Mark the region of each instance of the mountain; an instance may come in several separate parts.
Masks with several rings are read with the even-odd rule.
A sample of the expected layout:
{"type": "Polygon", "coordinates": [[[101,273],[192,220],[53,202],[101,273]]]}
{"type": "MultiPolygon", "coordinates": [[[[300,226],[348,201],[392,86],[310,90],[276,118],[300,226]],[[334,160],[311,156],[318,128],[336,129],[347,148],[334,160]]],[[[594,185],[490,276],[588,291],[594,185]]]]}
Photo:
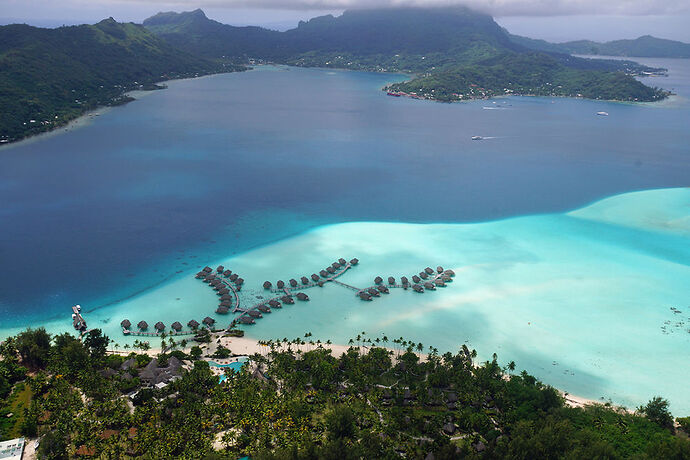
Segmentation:
{"type": "Polygon", "coordinates": [[[619,40],[602,43],[586,40],[574,41],[555,44],[546,41],[511,35],[511,40],[517,44],[534,50],[563,53],[576,54],[635,57],[674,58],[690,58],[690,44],[671,40],[657,38],[649,35],[643,36],[633,40],[619,40]]]}
{"type": "Polygon", "coordinates": [[[130,100],[123,96],[124,92],[137,88],[153,88],[153,83],[169,79],[238,69],[178,50],[139,25],[118,23],[110,18],[95,24],[47,29],[15,24],[0,27],[0,140],[10,141],[55,128],[97,106],[117,104],[130,100]]]}
{"type": "Polygon", "coordinates": [[[211,58],[229,58],[241,63],[250,58],[298,66],[346,68],[354,70],[404,72],[418,75],[410,82],[395,87],[406,94],[424,78],[421,93],[414,91],[418,97],[448,101],[481,96],[468,90],[484,81],[491,81],[490,94],[505,94],[506,89],[522,94],[538,94],[608,98],[632,101],[650,101],[664,97],[664,93],[644,86],[635,80],[632,75],[655,70],[632,62],[589,60],[570,56],[555,45],[535,56],[531,42],[521,43],[495,22],[491,16],[462,7],[407,7],[346,11],[340,16],[325,15],[301,23],[295,28],[282,33],[254,27],[233,27],[208,19],[201,10],[183,13],[161,13],[144,21],[144,26],[168,42],[189,52],[211,58]],[[544,71],[537,74],[530,71],[529,64],[537,65],[544,71]],[[526,72],[519,85],[514,76],[526,72]],[[582,87],[585,82],[592,86],[592,92],[582,87]],[[544,90],[558,88],[557,92],[544,90]]]}

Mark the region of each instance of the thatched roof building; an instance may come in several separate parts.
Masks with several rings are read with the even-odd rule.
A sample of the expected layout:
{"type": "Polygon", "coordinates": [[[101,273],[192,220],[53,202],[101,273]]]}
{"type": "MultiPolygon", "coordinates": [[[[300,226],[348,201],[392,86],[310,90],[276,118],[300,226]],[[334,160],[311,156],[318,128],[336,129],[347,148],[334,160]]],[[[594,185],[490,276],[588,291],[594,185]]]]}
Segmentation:
{"type": "Polygon", "coordinates": [[[322,270],[318,273],[320,273],[321,277],[327,278],[329,275],[327,271],[326,270],[322,270]]]}
{"type": "Polygon", "coordinates": [[[347,263],[347,261],[343,258],[339,258],[338,261],[340,265],[345,266],[347,263]]]}
{"type": "Polygon", "coordinates": [[[199,324],[196,320],[192,319],[187,324],[191,329],[195,329],[198,328],[199,324]]]}
{"type": "Polygon", "coordinates": [[[428,267],[427,267],[426,266],[425,271],[427,274],[431,275],[435,272],[434,271],[432,268],[428,267]]]}
{"type": "Polygon", "coordinates": [[[422,279],[418,276],[413,274],[412,279],[414,283],[419,283],[421,280],[422,279]]]}
{"type": "Polygon", "coordinates": [[[271,309],[267,306],[262,304],[262,305],[257,306],[257,308],[260,312],[265,313],[271,313],[271,309]]]}
{"type": "Polygon", "coordinates": [[[424,292],[424,288],[421,286],[417,284],[416,284],[412,286],[412,287],[414,291],[420,293],[424,292]]]}
{"type": "Polygon", "coordinates": [[[434,284],[432,282],[428,281],[424,283],[424,288],[428,290],[434,290],[435,288],[434,284]]]}
{"type": "Polygon", "coordinates": [[[407,277],[406,276],[402,276],[404,277],[401,277],[401,283],[404,285],[408,285],[409,283],[409,281],[407,277]]]}
{"type": "Polygon", "coordinates": [[[361,291],[363,292],[359,292],[358,294],[361,300],[365,300],[368,301],[372,300],[371,295],[370,296],[367,292],[361,291]]]}
{"type": "Polygon", "coordinates": [[[281,297],[281,301],[286,304],[294,304],[294,301],[292,297],[287,295],[281,297]]]}
{"type": "Polygon", "coordinates": [[[157,331],[161,331],[165,330],[165,326],[163,323],[159,321],[154,326],[154,327],[157,331]]]}
{"type": "Polygon", "coordinates": [[[231,276],[232,272],[231,270],[225,270],[223,273],[224,276],[227,277],[231,276]]]}
{"type": "Polygon", "coordinates": [[[380,294],[376,289],[372,288],[368,288],[367,291],[370,295],[375,296],[380,296],[380,294]]]}
{"type": "Polygon", "coordinates": [[[226,306],[228,307],[232,306],[232,301],[228,300],[222,300],[220,303],[220,305],[226,306]]]}
{"type": "Polygon", "coordinates": [[[208,326],[210,326],[214,324],[216,322],[215,319],[212,318],[207,316],[201,321],[208,326]]]}
{"type": "Polygon", "coordinates": [[[276,283],[278,289],[282,289],[286,286],[285,285],[284,281],[280,280],[276,283]]]}
{"type": "Polygon", "coordinates": [[[140,330],[144,330],[148,329],[148,325],[146,321],[140,321],[137,326],[140,330]]]}
{"type": "Polygon", "coordinates": [[[239,321],[244,324],[255,324],[255,321],[251,317],[244,315],[240,317],[239,316],[239,321]]]}
{"type": "Polygon", "coordinates": [[[331,266],[332,266],[332,268],[336,269],[336,270],[340,268],[340,264],[338,262],[334,262],[331,266]]]}
{"type": "Polygon", "coordinates": [[[450,276],[452,276],[450,277],[455,276],[455,272],[452,269],[448,269],[444,271],[445,274],[450,276]]]}
{"type": "Polygon", "coordinates": [[[204,272],[211,273],[213,271],[211,267],[207,266],[203,269],[204,272]]]}
{"type": "Polygon", "coordinates": [[[129,329],[131,327],[131,323],[128,319],[124,319],[121,323],[121,327],[126,328],[124,329],[129,329]]]}
{"type": "Polygon", "coordinates": [[[437,266],[437,270],[436,268],[438,274],[444,273],[443,272],[444,270],[442,266],[437,266]]]}
{"type": "Polygon", "coordinates": [[[220,305],[216,310],[216,313],[221,314],[227,314],[229,311],[229,307],[224,305],[220,305]]]}
{"type": "Polygon", "coordinates": [[[299,300],[304,301],[308,301],[309,299],[308,295],[302,292],[300,292],[296,294],[296,298],[299,300]]]}
{"type": "Polygon", "coordinates": [[[290,279],[289,282],[290,286],[293,287],[297,287],[298,284],[297,280],[293,279],[290,279]]]}
{"type": "Polygon", "coordinates": [[[350,264],[353,265],[357,265],[359,261],[357,258],[353,258],[352,260],[351,258],[350,264]]]}
{"type": "Polygon", "coordinates": [[[303,285],[305,285],[309,284],[309,279],[307,277],[303,276],[302,276],[300,280],[303,285]]]}
{"type": "Polygon", "coordinates": [[[199,272],[194,276],[198,279],[204,278],[206,275],[206,273],[202,271],[199,272]]]}
{"type": "Polygon", "coordinates": [[[240,277],[235,273],[234,273],[229,277],[230,281],[234,282],[240,277]]]}
{"type": "Polygon", "coordinates": [[[273,308],[280,308],[281,306],[280,302],[274,299],[270,300],[269,300],[268,304],[273,308]]]}
{"type": "Polygon", "coordinates": [[[389,276],[388,279],[388,284],[393,285],[395,284],[395,278],[391,276],[389,276]]]}
{"type": "Polygon", "coordinates": [[[220,299],[221,301],[225,301],[225,300],[229,301],[233,300],[233,296],[228,293],[224,294],[223,294],[220,299]]]}
{"type": "Polygon", "coordinates": [[[222,273],[224,271],[224,267],[221,265],[219,265],[216,270],[218,273],[222,273]]]}
{"type": "Polygon", "coordinates": [[[384,281],[383,280],[380,276],[376,276],[378,277],[375,277],[374,282],[376,284],[380,284],[384,281]]]}
{"type": "Polygon", "coordinates": [[[179,332],[183,327],[181,323],[177,321],[173,323],[172,322],[171,328],[174,330],[179,332]]]}
{"type": "Polygon", "coordinates": [[[316,274],[312,274],[311,277],[312,280],[314,281],[318,281],[320,277],[316,274]]]}
{"type": "Polygon", "coordinates": [[[330,266],[326,268],[326,271],[331,274],[334,274],[335,273],[335,269],[332,267],[330,266]]]}
{"type": "Polygon", "coordinates": [[[388,288],[387,287],[383,285],[379,285],[378,288],[379,291],[383,293],[388,293],[390,292],[388,288]]]}
{"type": "Polygon", "coordinates": [[[262,313],[256,310],[250,310],[246,313],[249,315],[254,318],[262,318],[262,313]]]}
{"type": "Polygon", "coordinates": [[[273,284],[269,281],[265,281],[263,284],[263,288],[266,289],[271,289],[272,285],[273,284]]]}
{"type": "Polygon", "coordinates": [[[236,282],[237,285],[240,286],[244,283],[244,279],[240,277],[240,278],[237,279],[236,282]]]}
{"type": "Polygon", "coordinates": [[[422,279],[426,279],[428,278],[428,274],[424,271],[423,271],[419,273],[419,275],[422,279]]]}

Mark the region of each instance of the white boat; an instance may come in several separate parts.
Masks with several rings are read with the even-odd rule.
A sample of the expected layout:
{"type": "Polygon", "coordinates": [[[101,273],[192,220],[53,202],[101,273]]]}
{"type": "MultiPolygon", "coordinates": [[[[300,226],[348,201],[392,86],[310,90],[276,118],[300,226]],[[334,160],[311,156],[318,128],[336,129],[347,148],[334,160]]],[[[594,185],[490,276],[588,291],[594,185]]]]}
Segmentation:
{"type": "Polygon", "coordinates": [[[596,115],[601,116],[609,116],[609,113],[604,111],[600,111],[596,113],[598,114],[596,115]]]}
{"type": "Polygon", "coordinates": [[[475,140],[481,140],[484,138],[481,136],[472,136],[472,138],[470,139],[475,140]]]}

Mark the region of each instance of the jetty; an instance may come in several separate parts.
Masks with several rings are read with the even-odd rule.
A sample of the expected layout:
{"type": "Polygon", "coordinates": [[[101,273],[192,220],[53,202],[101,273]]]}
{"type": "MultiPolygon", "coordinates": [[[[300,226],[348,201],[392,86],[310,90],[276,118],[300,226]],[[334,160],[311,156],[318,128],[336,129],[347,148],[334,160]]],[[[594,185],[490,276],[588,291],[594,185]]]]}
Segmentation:
{"type": "Polygon", "coordinates": [[[87,332],[87,324],[85,320],[82,316],[80,312],[81,312],[81,305],[73,305],[72,308],[72,315],[73,327],[83,335],[83,334],[87,332]]]}

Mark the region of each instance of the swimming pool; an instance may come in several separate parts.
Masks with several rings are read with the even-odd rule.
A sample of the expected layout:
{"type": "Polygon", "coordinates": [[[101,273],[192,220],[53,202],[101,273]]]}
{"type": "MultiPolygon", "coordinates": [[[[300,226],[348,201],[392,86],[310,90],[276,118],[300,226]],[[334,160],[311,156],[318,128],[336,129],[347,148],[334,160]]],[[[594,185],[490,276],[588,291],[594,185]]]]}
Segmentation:
{"type": "MultiPolygon", "coordinates": [[[[242,366],[249,360],[245,359],[236,362],[225,364],[220,364],[213,361],[209,361],[209,365],[213,367],[226,368],[230,368],[236,372],[240,372],[242,366]]],[[[219,383],[222,383],[227,380],[227,375],[223,374],[219,376],[219,383]]]]}

